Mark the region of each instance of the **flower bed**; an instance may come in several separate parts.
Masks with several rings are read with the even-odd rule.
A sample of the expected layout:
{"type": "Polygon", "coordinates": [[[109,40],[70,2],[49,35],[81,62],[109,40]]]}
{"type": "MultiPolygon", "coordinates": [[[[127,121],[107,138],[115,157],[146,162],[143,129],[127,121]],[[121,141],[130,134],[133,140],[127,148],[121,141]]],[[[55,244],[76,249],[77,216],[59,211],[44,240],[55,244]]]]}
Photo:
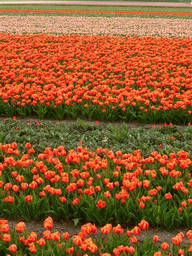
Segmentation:
{"type": "Polygon", "coordinates": [[[183,225],[191,227],[192,216],[190,193],[192,185],[191,174],[191,161],[187,152],[170,153],[168,156],[152,152],[150,157],[143,158],[140,153],[140,150],[135,150],[133,154],[123,154],[119,151],[115,153],[106,149],[97,149],[96,152],[90,152],[80,146],[75,150],[71,150],[67,153],[63,146],[54,149],[46,148],[43,153],[38,154],[38,159],[32,156],[35,152],[30,143],[26,143],[27,152],[20,155],[15,142],[11,144],[1,145],[2,156],[4,160],[1,165],[1,204],[0,208],[2,216],[13,215],[16,219],[20,214],[27,222],[32,218],[37,220],[41,217],[45,217],[50,212],[58,219],[78,218],[79,216],[87,221],[91,221],[95,223],[103,224],[112,220],[118,223],[122,222],[124,225],[137,222],[144,218],[152,225],[164,225],[169,228],[175,225],[178,226],[183,225]]]}
{"type": "MultiPolygon", "coordinates": [[[[117,17],[113,21],[115,26],[105,17],[97,18],[98,22],[107,22],[105,28],[96,32],[97,26],[92,30],[92,25],[88,26],[86,21],[94,22],[94,17],[56,17],[60,21],[66,21],[67,31],[72,18],[73,25],[83,19],[85,32],[80,24],[63,36],[64,27],[52,16],[27,16],[25,14],[39,11],[24,11],[18,10],[14,13],[23,13],[25,16],[3,16],[2,30],[0,36],[0,115],[14,116],[13,120],[5,120],[0,130],[0,210],[2,219],[0,221],[0,255],[7,255],[86,255],[138,255],[189,255],[192,251],[192,229],[186,233],[190,241],[187,246],[183,244],[184,235],[181,231],[171,238],[171,245],[165,242],[157,246],[158,236],[148,237],[147,230],[149,226],[169,228],[183,226],[192,228],[191,130],[189,126],[183,133],[169,122],[192,125],[191,107],[192,58],[190,20],[179,20],[183,24],[175,38],[173,20],[153,19],[153,33],[149,36],[143,27],[136,28],[127,36],[131,23],[124,31],[121,24],[132,21],[135,25],[150,19],[117,17]],[[147,139],[142,129],[129,132],[126,125],[116,129],[110,126],[104,130],[96,122],[95,126],[88,126],[78,117],[83,117],[96,120],[120,120],[127,121],[136,120],[144,122],[163,122],[164,126],[154,127],[147,139]],[[38,121],[34,129],[31,124],[21,127],[15,115],[23,117],[33,116],[60,119],[71,117],[78,120],[80,127],[76,127],[76,133],[69,130],[42,124],[38,121]],[[60,233],[53,229],[53,219],[66,221],[73,219],[75,223],[82,221],[89,222],[81,227],[81,232],[70,238],[68,232],[60,233]],[[25,222],[43,220],[45,230],[41,236],[34,231],[30,233],[26,230],[24,222],[18,222],[14,230],[10,232],[8,218],[22,218],[25,222]],[[146,237],[143,244],[139,243],[137,237],[144,230],[146,237]],[[155,24],[159,23],[161,28],[165,21],[170,26],[165,30],[161,31],[155,24]],[[29,27],[18,28],[23,18],[29,27]],[[96,225],[101,225],[100,235],[94,236],[98,229],[96,225]],[[40,28],[39,23],[44,24],[43,18],[50,21],[40,28]],[[49,35],[51,26],[54,35],[49,35]],[[11,28],[9,22],[14,22],[11,28]]],[[[144,12],[108,12],[96,11],[94,15],[140,15],[144,12]]],[[[54,14],[72,15],[71,11],[40,11],[41,15],[54,14]]],[[[165,12],[162,14],[176,16],[191,17],[189,13],[184,14],[165,12]]],[[[2,10],[2,14],[13,14],[14,10],[6,11],[2,10]]],[[[74,15],[83,15],[83,12],[74,11],[74,15]]],[[[160,13],[145,12],[144,14],[160,15],[160,13]]],[[[85,15],[93,15],[93,12],[85,11],[85,15]]]]}
{"type": "MultiPolygon", "coordinates": [[[[123,230],[120,224],[113,228],[113,233],[109,235],[109,243],[105,244],[102,240],[97,239],[97,246],[90,238],[91,245],[86,243],[86,236],[97,231],[96,227],[91,224],[84,225],[80,234],[64,245],[59,233],[55,232],[51,234],[47,231],[43,233],[46,240],[57,241],[58,245],[53,242],[46,241],[42,238],[37,241],[37,235],[33,232],[28,236],[26,231],[24,236],[19,238],[15,232],[11,233],[12,239],[23,252],[28,249],[32,252],[42,253],[40,248],[46,244],[44,251],[48,250],[51,246],[56,254],[64,246],[66,254],[72,253],[76,244],[76,254],[87,250],[93,253],[97,252],[99,247],[101,254],[107,252],[116,255],[120,252],[134,254],[135,249],[141,252],[145,251],[155,252],[159,248],[146,236],[147,249],[144,245],[136,245],[136,248],[126,247],[127,243],[138,244],[135,235],[140,235],[141,229],[146,230],[149,224],[158,226],[164,224],[168,229],[174,226],[186,225],[191,228],[192,203],[191,198],[191,161],[187,152],[171,153],[167,156],[153,152],[150,157],[143,158],[138,149],[132,154],[123,154],[119,151],[115,153],[106,149],[98,149],[94,152],[90,152],[80,146],[75,150],[70,150],[66,152],[63,146],[54,149],[46,148],[43,153],[39,154],[37,159],[33,157],[34,151],[30,143],[25,143],[26,153],[21,155],[17,148],[17,143],[1,145],[1,153],[3,160],[1,166],[1,193],[0,200],[1,214],[5,216],[13,216],[17,219],[20,214],[27,222],[32,218],[36,220],[42,217],[46,218],[51,212],[56,219],[82,218],[88,222],[101,224],[113,222],[127,225],[140,223],[139,225],[123,234],[123,230]]],[[[3,247],[5,251],[10,240],[9,228],[6,221],[1,220],[1,230],[3,237],[3,247]]],[[[178,250],[177,246],[182,243],[183,235],[179,234],[171,240],[173,253],[178,250]]],[[[108,234],[112,228],[111,223],[100,229],[104,236],[108,234]]],[[[49,217],[44,223],[46,230],[52,229],[52,221],[49,217]]],[[[15,227],[18,232],[24,232],[24,224],[20,223],[15,227]]],[[[161,248],[166,251],[169,247],[165,242],[161,248]]],[[[18,248],[13,245],[8,249],[13,252],[18,248]]],[[[189,231],[187,237],[192,238],[189,231]]],[[[154,237],[154,242],[159,239],[154,237]]]]}
{"type": "Polygon", "coordinates": [[[140,15],[155,15],[172,16],[192,16],[192,13],[179,13],[161,12],[138,12],[120,11],[76,11],[60,10],[62,11],[54,10],[0,10],[0,12],[5,13],[42,13],[40,14],[47,13],[47,14],[54,13],[58,13],[56,14],[65,13],[78,13],[83,14],[87,13],[92,14],[118,14],[122,15],[123,14],[140,15]]]}
{"type": "Polygon", "coordinates": [[[154,18],[144,17],[97,17],[89,17],[59,16],[50,16],[24,15],[18,14],[14,16],[9,16],[5,14],[5,15],[0,16],[1,30],[2,33],[19,34],[19,35],[26,34],[37,34],[66,35],[70,35],[77,34],[93,36],[112,36],[117,35],[124,36],[129,35],[133,37],[136,36],[140,38],[147,37],[154,37],[158,38],[161,37],[172,38],[176,37],[183,38],[192,38],[192,23],[190,19],[179,19],[175,17],[170,19],[164,18],[160,18],[156,16],[154,18]],[[26,22],[29,26],[25,27],[26,22]]]}
{"type": "Polygon", "coordinates": [[[184,39],[174,38],[157,38],[147,37],[143,38],[133,37],[105,37],[83,36],[76,35],[72,36],[30,35],[13,35],[1,34],[1,49],[0,80],[1,84],[0,93],[0,113],[12,116],[19,114],[22,118],[35,113],[39,118],[52,117],[59,119],[66,117],[73,117],[82,116],[90,119],[94,118],[99,120],[103,119],[112,121],[120,119],[124,121],[138,120],[144,122],[160,122],[187,123],[192,121],[191,108],[191,69],[192,65],[191,50],[192,40],[188,38],[184,39]],[[73,44],[73,50],[70,49],[73,44]]]}
{"type": "MultiPolygon", "coordinates": [[[[8,222],[7,220],[0,220],[1,230],[2,235],[1,252],[6,253],[23,253],[19,255],[26,253],[32,255],[52,254],[53,255],[75,255],[79,256],[82,255],[86,256],[91,255],[109,256],[114,255],[114,256],[125,255],[144,255],[144,254],[156,256],[166,255],[169,245],[165,242],[161,244],[161,251],[156,245],[159,236],[155,235],[151,238],[147,236],[147,230],[149,226],[148,222],[143,220],[131,230],[124,231],[120,225],[114,226],[107,224],[99,229],[103,235],[96,240],[92,238],[92,234],[97,233],[97,227],[90,223],[83,225],[80,232],[76,235],[70,238],[68,232],[61,233],[52,231],[53,226],[53,221],[51,217],[49,217],[44,220],[44,228],[46,229],[43,233],[43,237],[37,240],[37,234],[34,232],[28,233],[25,227],[25,222],[17,222],[14,232],[10,232],[8,222]],[[143,245],[139,244],[136,236],[137,236],[144,231],[146,232],[146,238],[143,245]],[[9,244],[11,240],[11,246],[9,244]]],[[[171,255],[189,255],[192,251],[192,247],[184,250],[180,245],[184,237],[183,233],[181,232],[171,239],[171,255]]],[[[186,233],[191,243],[192,231],[191,229],[186,233]]]]}

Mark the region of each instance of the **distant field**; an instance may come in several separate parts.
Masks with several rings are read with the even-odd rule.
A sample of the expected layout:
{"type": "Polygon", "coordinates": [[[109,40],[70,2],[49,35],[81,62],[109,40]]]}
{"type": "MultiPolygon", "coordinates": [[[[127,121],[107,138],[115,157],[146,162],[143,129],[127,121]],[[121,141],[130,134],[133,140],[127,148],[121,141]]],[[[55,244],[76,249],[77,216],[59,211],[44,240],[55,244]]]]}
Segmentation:
{"type": "MultiPolygon", "coordinates": [[[[185,1],[190,2],[192,1],[190,1],[184,0],[186,1],[176,0],[173,1],[169,0],[170,1],[166,0],[159,1],[147,0],[148,1],[141,0],[137,1],[139,0],[135,1],[123,0],[101,0],[97,1],[93,1],[96,2],[159,2],[157,3],[164,2],[170,2],[174,3],[175,2],[180,3],[187,2],[185,1]]],[[[69,2],[74,2],[74,1],[56,0],[51,1],[49,0],[40,0],[43,2],[67,2],[71,3],[69,2]]],[[[76,3],[77,2],[92,2],[92,0],[75,0],[76,3]]],[[[20,0],[17,2],[24,2],[27,0],[20,0]]],[[[14,2],[14,0],[9,0],[6,2],[14,2]]],[[[34,2],[37,2],[35,1],[31,0],[34,2]]]]}
{"type": "MultiPolygon", "coordinates": [[[[157,3],[161,4],[168,3],[174,4],[172,3],[179,4],[191,4],[191,0],[161,0],[163,1],[149,0],[145,1],[145,0],[134,1],[124,0],[116,0],[118,1],[112,0],[102,0],[96,1],[86,0],[80,1],[82,0],[70,1],[57,0],[53,1],[45,0],[40,0],[43,2],[54,2],[69,3],[69,5],[71,1],[71,3],[78,2],[91,2],[95,4],[95,3],[106,2],[108,3],[109,2],[124,3],[122,4],[129,3],[157,3]]],[[[9,1],[1,1],[4,2],[9,2],[7,3],[16,2],[28,2],[25,0],[17,1],[11,0],[9,1]]],[[[28,1],[31,2],[37,2],[35,1],[28,1]]]]}
{"type": "Polygon", "coordinates": [[[8,4],[6,5],[0,5],[0,10],[49,10],[64,11],[62,10],[71,11],[104,11],[125,12],[154,12],[175,13],[192,13],[192,8],[188,7],[179,7],[181,8],[176,7],[148,6],[103,6],[75,5],[53,5],[49,4],[43,5],[28,4],[18,5],[8,4]]]}

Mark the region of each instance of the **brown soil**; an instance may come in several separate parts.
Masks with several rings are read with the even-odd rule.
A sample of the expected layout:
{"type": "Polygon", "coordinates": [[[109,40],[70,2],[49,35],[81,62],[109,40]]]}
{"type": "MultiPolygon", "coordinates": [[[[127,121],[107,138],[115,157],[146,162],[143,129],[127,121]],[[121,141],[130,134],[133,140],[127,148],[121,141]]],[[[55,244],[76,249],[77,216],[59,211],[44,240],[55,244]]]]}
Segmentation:
{"type": "MultiPolygon", "coordinates": [[[[186,232],[190,229],[186,228],[175,228],[168,231],[166,229],[160,228],[155,228],[149,227],[147,231],[141,231],[141,235],[137,236],[138,242],[143,243],[144,239],[145,239],[146,235],[152,239],[154,235],[158,235],[159,237],[159,242],[158,240],[157,245],[160,249],[160,245],[164,242],[167,242],[170,247],[171,243],[171,238],[176,236],[179,232],[183,232],[184,235],[183,244],[185,248],[189,245],[189,240],[187,237],[186,232]]],[[[77,235],[80,231],[82,224],[79,223],[76,227],[73,222],[74,221],[66,221],[60,220],[62,221],[54,221],[53,223],[54,225],[52,231],[53,232],[59,231],[62,236],[62,233],[69,232],[70,237],[77,235]]],[[[42,231],[44,233],[45,229],[43,225],[43,221],[32,221],[30,222],[25,222],[27,231],[29,232],[33,231],[38,234],[38,239],[42,237],[43,237],[42,231]]],[[[12,232],[15,228],[15,225],[20,221],[16,221],[13,220],[9,221],[9,227],[12,232]]],[[[96,238],[101,235],[100,227],[103,227],[96,224],[97,228],[97,232],[93,235],[90,237],[95,238],[96,238]]],[[[130,226],[126,229],[124,229],[124,232],[128,231],[126,230],[130,230],[135,226],[130,226]]],[[[131,245],[130,243],[129,246],[131,245]]]]}

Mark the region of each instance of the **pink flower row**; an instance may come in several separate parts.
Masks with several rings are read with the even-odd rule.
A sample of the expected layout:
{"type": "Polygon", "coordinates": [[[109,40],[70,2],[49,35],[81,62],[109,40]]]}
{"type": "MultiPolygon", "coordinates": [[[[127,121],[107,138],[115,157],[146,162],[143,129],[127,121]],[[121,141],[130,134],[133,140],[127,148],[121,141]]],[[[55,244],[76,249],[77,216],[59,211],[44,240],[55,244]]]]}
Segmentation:
{"type": "Polygon", "coordinates": [[[2,15],[0,18],[0,33],[21,34],[35,34],[39,33],[57,35],[69,35],[74,34],[89,35],[100,36],[98,35],[117,36],[119,35],[124,36],[128,35],[133,36],[144,37],[148,36],[153,37],[171,37],[188,38],[192,38],[192,24],[191,19],[172,19],[158,18],[120,17],[87,17],[57,16],[38,16],[34,15],[22,16],[10,16],[2,15]]]}
{"type": "MultiPolygon", "coordinates": [[[[192,7],[192,4],[188,3],[175,3],[165,2],[167,3],[160,2],[154,3],[156,2],[150,2],[152,3],[146,2],[148,3],[142,2],[113,2],[95,1],[72,1],[63,1],[65,2],[59,1],[27,1],[29,5],[30,4],[48,4],[68,5],[96,5],[115,6],[157,6],[176,7],[192,7]]],[[[17,2],[17,4],[23,4],[22,0],[21,2],[17,2]]]]}

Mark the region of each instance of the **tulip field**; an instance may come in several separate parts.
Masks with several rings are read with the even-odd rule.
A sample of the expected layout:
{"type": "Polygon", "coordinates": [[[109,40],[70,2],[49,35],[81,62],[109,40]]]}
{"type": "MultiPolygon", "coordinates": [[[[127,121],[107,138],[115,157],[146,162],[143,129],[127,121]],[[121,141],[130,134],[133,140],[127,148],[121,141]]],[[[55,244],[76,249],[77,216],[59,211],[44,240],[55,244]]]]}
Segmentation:
{"type": "Polygon", "coordinates": [[[161,256],[191,255],[192,249],[192,77],[192,7],[162,7],[108,7],[29,5],[0,5],[0,112],[1,116],[0,131],[0,255],[30,255],[121,256],[129,255],[140,256],[161,256]],[[54,221],[67,221],[81,224],[81,230],[77,235],[71,236],[68,231],[61,233],[54,229],[54,221]],[[179,227],[181,231],[167,241],[159,244],[158,232],[151,237],[148,234],[148,227],[161,228],[168,231],[179,227]],[[42,222],[43,232],[28,231],[25,224],[31,221],[42,222]],[[141,127],[129,129],[129,122],[152,125],[148,131],[141,127]],[[9,225],[11,220],[18,222],[12,231],[9,225]],[[76,124],[64,124],[66,120],[77,120],[76,124]],[[146,238],[141,242],[138,237],[142,232],[146,238]],[[182,232],[182,227],[188,229],[186,235],[182,232]],[[115,127],[111,122],[120,122],[115,127]],[[29,117],[36,121],[28,122],[29,117]],[[182,243],[187,238],[188,244],[182,243]],[[93,123],[87,124],[87,119],[93,123]]]}

